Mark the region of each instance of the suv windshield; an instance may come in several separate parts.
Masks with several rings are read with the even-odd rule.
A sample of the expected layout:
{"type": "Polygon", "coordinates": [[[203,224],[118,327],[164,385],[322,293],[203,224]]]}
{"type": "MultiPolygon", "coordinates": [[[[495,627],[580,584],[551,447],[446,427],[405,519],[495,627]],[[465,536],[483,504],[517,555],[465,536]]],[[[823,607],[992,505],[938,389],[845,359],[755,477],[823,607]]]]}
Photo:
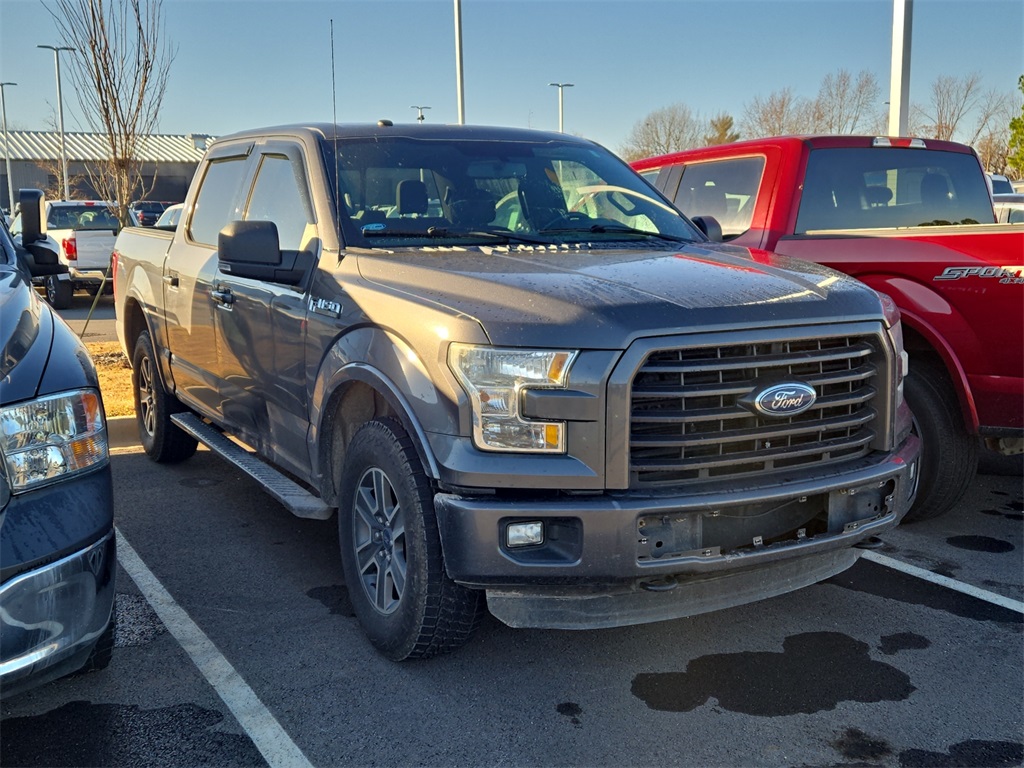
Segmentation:
{"type": "Polygon", "coordinates": [[[397,137],[388,139],[346,140],[338,146],[337,163],[333,162],[333,143],[323,142],[330,172],[337,172],[343,234],[348,244],[366,247],[433,246],[449,243],[460,245],[505,243],[560,244],[660,238],[667,241],[703,239],[699,232],[664,199],[617,157],[595,145],[565,141],[515,141],[431,140],[397,137]]]}
{"type": "Polygon", "coordinates": [[[975,156],[964,153],[915,148],[835,148],[813,150],[809,157],[796,227],[797,235],[816,230],[861,229],[989,223],[995,221],[984,175],[975,156]]]}

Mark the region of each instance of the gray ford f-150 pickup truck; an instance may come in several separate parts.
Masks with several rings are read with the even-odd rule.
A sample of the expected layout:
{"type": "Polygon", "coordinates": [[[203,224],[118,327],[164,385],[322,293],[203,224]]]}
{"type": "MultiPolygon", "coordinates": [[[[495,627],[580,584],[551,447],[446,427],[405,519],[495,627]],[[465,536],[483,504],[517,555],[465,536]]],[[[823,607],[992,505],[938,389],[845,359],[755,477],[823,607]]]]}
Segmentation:
{"type": "Polygon", "coordinates": [[[114,272],[118,333],[132,362],[141,442],[155,461],[183,461],[201,440],[260,480],[266,489],[300,517],[338,517],[344,578],[365,634],[382,654],[397,660],[446,652],[466,642],[484,607],[512,627],[597,628],[686,616],[783,593],[842,571],[904,515],[914,495],[919,444],[901,393],[906,364],[897,309],[886,298],[834,270],[765,252],[710,243],[656,191],[600,145],[562,134],[482,127],[396,126],[385,120],[374,126],[289,126],[242,133],[215,141],[198,170],[175,233],[129,227],[118,236],[114,272]]]}

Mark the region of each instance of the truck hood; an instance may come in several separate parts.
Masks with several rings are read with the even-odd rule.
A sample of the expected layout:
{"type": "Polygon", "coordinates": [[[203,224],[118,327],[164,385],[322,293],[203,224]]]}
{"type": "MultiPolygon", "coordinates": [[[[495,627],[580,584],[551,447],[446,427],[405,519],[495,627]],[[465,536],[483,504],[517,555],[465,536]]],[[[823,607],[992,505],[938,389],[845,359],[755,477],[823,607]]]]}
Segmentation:
{"type": "Polygon", "coordinates": [[[85,346],[69,327],[37,295],[26,277],[14,267],[0,266],[0,405],[6,405],[53,393],[85,387],[98,387],[96,373],[85,346]],[[60,364],[50,365],[51,359],[59,360],[60,364]]]}
{"type": "Polygon", "coordinates": [[[724,245],[696,244],[661,250],[557,247],[422,249],[359,256],[359,270],[365,279],[477,319],[494,345],[579,346],[582,338],[590,348],[624,348],[636,337],[728,328],[821,323],[882,318],[878,296],[853,279],[825,267],[763,251],[724,245]]]}

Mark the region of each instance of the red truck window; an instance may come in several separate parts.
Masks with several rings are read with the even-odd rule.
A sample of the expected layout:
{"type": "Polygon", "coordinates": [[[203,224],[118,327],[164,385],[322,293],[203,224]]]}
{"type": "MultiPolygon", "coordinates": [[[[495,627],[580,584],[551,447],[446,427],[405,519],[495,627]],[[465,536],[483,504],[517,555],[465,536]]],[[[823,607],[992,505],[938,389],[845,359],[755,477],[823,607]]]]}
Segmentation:
{"type": "Polygon", "coordinates": [[[680,185],[674,200],[676,206],[688,216],[712,216],[720,223],[725,240],[737,236],[748,230],[751,224],[756,197],[765,165],[765,157],[757,156],[690,164],[685,167],[680,185]]]}
{"type": "Polygon", "coordinates": [[[993,221],[992,207],[983,175],[978,172],[978,160],[971,154],[910,148],[831,148],[814,150],[809,156],[796,227],[797,235],[816,230],[860,229],[989,223],[993,221]]]}

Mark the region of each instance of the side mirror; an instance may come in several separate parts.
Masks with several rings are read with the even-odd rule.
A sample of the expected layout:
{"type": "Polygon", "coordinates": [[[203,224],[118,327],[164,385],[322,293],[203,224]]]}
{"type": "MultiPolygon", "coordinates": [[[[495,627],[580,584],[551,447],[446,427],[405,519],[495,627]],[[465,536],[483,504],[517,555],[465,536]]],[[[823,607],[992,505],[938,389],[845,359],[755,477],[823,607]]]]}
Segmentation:
{"type": "Polygon", "coordinates": [[[225,274],[293,285],[300,283],[312,262],[312,254],[304,251],[281,251],[278,229],[273,221],[231,221],[218,233],[218,270],[225,274]]]}
{"type": "Polygon", "coordinates": [[[723,242],[723,233],[720,224],[716,218],[712,216],[698,216],[693,217],[691,221],[702,233],[706,235],[711,242],[723,242]]]}
{"type": "Polygon", "coordinates": [[[45,239],[47,231],[46,225],[45,196],[41,190],[35,189],[20,189],[19,194],[19,201],[21,220],[21,233],[23,246],[27,247],[37,241],[45,239]]]}

